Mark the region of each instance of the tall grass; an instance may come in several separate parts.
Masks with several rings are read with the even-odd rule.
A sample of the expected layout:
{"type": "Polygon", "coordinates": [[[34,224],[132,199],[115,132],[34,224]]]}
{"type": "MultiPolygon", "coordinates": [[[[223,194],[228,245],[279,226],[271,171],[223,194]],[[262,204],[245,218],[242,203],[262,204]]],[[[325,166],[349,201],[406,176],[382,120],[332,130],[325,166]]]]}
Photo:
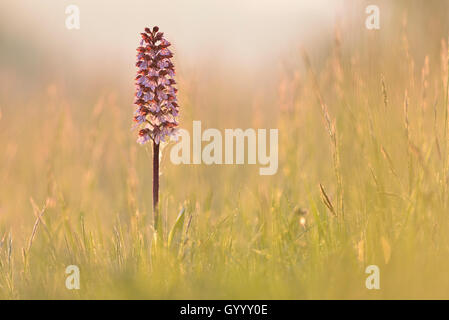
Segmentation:
{"type": "MultiPolygon", "coordinates": [[[[278,94],[275,103],[269,93],[249,91],[227,78],[220,81],[220,75],[201,81],[203,73],[180,72],[180,98],[184,113],[180,126],[189,129],[193,120],[202,120],[205,126],[222,128],[258,126],[279,128],[279,172],[271,177],[258,176],[255,166],[173,166],[168,159],[169,145],[162,150],[161,172],[164,176],[160,201],[164,241],[154,247],[151,226],[151,153],[136,146],[130,128],[132,87],[111,87],[74,96],[61,83],[51,83],[16,102],[12,91],[2,92],[0,132],[0,298],[398,298],[448,298],[449,281],[448,166],[448,43],[444,28],[432,27],[425,38],[417,32],[421,26],[428,26],[430,19],[411,27],[409,16],[382,25],[388,32],[351,29],[347,24],[337,25],[334,37],[325,41],[316,56],[309,47],[285,58],[285,68],[279,71],[278,94]],[[65,267],[73,264],[80,267],[81,290],[65,289],[65,267]],[[366,290],[364,268],[372,264],[380,266],[380,290],[366,290]]],[[[403,17],[403,11],[392,13],[403,17]]]]}

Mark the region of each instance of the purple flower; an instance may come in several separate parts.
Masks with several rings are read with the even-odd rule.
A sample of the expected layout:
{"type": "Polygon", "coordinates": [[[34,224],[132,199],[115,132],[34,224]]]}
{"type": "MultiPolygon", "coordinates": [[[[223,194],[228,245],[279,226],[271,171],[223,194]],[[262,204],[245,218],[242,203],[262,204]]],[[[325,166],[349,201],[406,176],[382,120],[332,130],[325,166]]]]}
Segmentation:
{"type": "Polygon", "coordinates": [[[136,99],[134,103],[136,107],[134,118],[136,126],[140,127],[138,142],[143,144],[151,140],[158,144],[162,141],[166,141],[167,137],[175,135],[178,125],[176,118],[179,112],[179,107],[176,96],[177,90],[174,86],[176,83],[174,79],[175,72],[173,63],[171,61],[173,54],[168,48],[171,44],[164,37],[157,26],[152,29],[145,28],[145,32],[141,34],[142,38],[140,45],[137,49],[137,61],[136,66],[138,69],[136,79],[136,99]]]}

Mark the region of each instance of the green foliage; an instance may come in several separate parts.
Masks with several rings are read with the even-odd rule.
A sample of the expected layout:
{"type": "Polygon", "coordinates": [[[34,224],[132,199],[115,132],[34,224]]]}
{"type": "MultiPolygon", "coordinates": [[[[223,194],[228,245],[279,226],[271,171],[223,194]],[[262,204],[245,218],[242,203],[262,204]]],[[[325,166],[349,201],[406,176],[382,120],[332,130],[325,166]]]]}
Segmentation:
{"type": "Polygon", "coordinates": [[[0,288],[0,298],[82,299],[91,298],[158,298],[163,299],[214,298],[277,299],[344,298],[448,298],[449,242],[449,195],[448,190],[449,148],[447,128],[447,34],[432,14],[419,18],[408,2],[411,20],[407,26],[399,19],[382,22],[380,32],[342,26],[341,37],[324,39],[317,52],[309,50],[310,64],[303,63],[304,57],[294,54],[284,58],[285,68],[278,72],[279,81],[260,80],[253,83],[222,73],[210,74],[210,64],[203,67],[209,81],[197,81],[192,73],[180,71],[181,127],[189,129],[193,119],[201,119],[206,127],[227,128],[279,128],[279,172],[274,176],[258,176],[258,166],[175,166],[169,162],[170,145],[164,148],[161,163],[161,231],[154,233],[151,224],[151,151],[138,148],[130,131],[129,86],[113,82],[101,93],[95,89],[81,95],[66,95],[58,84],[13,98],[2,97],[0,127],[0,288]],[[80,266],[81,290],[66,290],[64,269],[69,265],[80,266]],[[379,265],[381,290],[366,290],[364,269],[371,264],[379,265]],[[24,125],[24,113],[31,121],[24,125]]]}

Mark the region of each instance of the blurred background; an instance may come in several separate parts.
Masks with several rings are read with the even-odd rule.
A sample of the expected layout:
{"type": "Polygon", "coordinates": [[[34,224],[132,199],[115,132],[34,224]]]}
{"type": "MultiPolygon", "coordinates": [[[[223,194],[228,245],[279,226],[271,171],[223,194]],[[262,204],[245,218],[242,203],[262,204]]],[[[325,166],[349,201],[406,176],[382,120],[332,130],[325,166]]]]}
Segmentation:
{"type": "MultiPolygon", "coordinates": [[[[14,153],[6,176],[13,180],[3,184],[18,187],[15,203],[9,196],[1,202],[2,214],[0,219],[5,219],[11,211],[9,205],[17,208],[18,202],[28,208],[28,197],[42,193],[46,170],[36,165],[40,158],[42,167],[57,158],[51,148],[41,153],[44,143],[51,144],[58,131],[49,123],[62,121],[59,117],[68,117],[74,134],[65,147],[69,149],[77,144],[84,145],[90,142],[80,140],[87,132],[93,130],[115,112],[117,123],[124,134],[119,138],[131,144],[137,133],[123,130],[132,124],[135,66],[135,50],[140,40],[140,33],[145,27],[158,25],[172,44],[182,103],[181,126],[189,128],[193,120],[203,120],[203,127],[231,128],[236,127],[253,127],[260,120],[259,127],[274,128],[278,111],[276,105],[280,70],[292,68],[284,62],[289,52],[296,54],[304,44],[321,44],[324,35],[332,35],[336,18],[343,12],[343,2],[323,1],[230,1],[218,3],[203,0],[186,2],[131,1],[113,4],[108,1],[46,1],[5,1],[1,2],[0,55],[0,67],[2,124],[1,131],[4,151],[14,153]],[[67,30],[65,23],[67,16],[65,9],[73,3],[80,8],[80,29],[67,30]],[[89,121],[92,112],[99,123],[89,121]],[[11,173],[19,171],[23,172],[17,176],[11,173]],[[23,187],[31,189],[25,194],[23,187]]],[[[79,165],[85,153],[81,151],[71,160],[79,165]]],[[[13,213],[19,222],[27,215],[13,213]]],[[[98,161],[108,161],[101,150],[98,161]]],[[[75,170],[72,165],[63,167],[67,171],[75,170]]],[[[104,124],[103,130],[117,130],[104,124]]],[[[105,177],[105,184],[113,177],[105,177]]]]}
{"type": "Polygon", "coordinates": [[[59,81],[66,81],[68,86],[79,85],[79,79],[97,82],[93,77],[126,84],[135,72],[133,48],[138,44],[140,31],[146,26],[158,25],[174,45],[178,68],[181,74],[197,73],[200,65],[208,64],[207,73],[211,76],[226,72],[242,84],[263,77],[269,82],[279,64],[279,58],[285,51],[297,48],[298,42],[313,41],[324,30],[332,28],[339,6],[339,2],[321,1],[308,2],[284,0],[275,2],[265,1],[230,1],[218,3],[203,0],[188,2],[183,1],[161,2],[135,1],[113,4],[107,1],[81,1],[74,3],[67,1],[39,1],[3,1],[2,6],[2,42],[6,44],[2,49],[2,62],[5,66],[26,68],[28,75],[49,81],[57,77],[59,81]],[[65,26],[65,9],[70,3],[80,7],[81,30],[68,30],[65,26]],[[110,71],[111,76],[105,76],[110,71]]]}
{"type": "Polygon", "coordinates": [[[447,214],[449,206],[448,71],[449,2],[436,0],[316,1],[283,0],[213,1],[101,1],[1,0],[0,5],[0,298],[17,298],[373,298],[447,298],[449,258],[447,214]],[[162,155],[161,210],[165,220],[165,239],[181,208],[186,208],[187,222],[183,226],[184,237],[174,257],[155,258],[151,248],[151,148],[136,145],[137,133],[131,130],[132,122],[136,50],[143,28],[158,25],[172,45],[179,93],[181,127],[190,130],[193,120],[201,120],[204,128],[279,128],[279,170],[275,176],[258,176],[258,166],[176,166],[170,163],[166,147],[162,155]],[[76,264],[82,266],[85,291],[69,292],[62,287],[65,265],[76,264]],[[381,292],[366,291],[364,266],[378,264],[384,275],[381,292]],[[80,8],[80,30],[67,30],[65,7],[74,4],[80,8]],[[380,30],[368,30],[365,25],[367,5],[377,5],[380,10],[380,30]]]}

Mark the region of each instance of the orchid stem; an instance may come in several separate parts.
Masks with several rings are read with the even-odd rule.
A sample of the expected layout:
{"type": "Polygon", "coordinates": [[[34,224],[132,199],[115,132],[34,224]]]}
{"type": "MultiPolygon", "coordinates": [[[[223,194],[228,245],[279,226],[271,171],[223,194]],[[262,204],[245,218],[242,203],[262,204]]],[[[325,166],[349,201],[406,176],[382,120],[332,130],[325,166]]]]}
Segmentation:
{"type": "Polygon", "coordinates": [[[159,144],[155,143],[153,143],[153,218],[154,228],[156,232],[158,231],[159,213],[158,203],[159,201],[159,144]]]}

